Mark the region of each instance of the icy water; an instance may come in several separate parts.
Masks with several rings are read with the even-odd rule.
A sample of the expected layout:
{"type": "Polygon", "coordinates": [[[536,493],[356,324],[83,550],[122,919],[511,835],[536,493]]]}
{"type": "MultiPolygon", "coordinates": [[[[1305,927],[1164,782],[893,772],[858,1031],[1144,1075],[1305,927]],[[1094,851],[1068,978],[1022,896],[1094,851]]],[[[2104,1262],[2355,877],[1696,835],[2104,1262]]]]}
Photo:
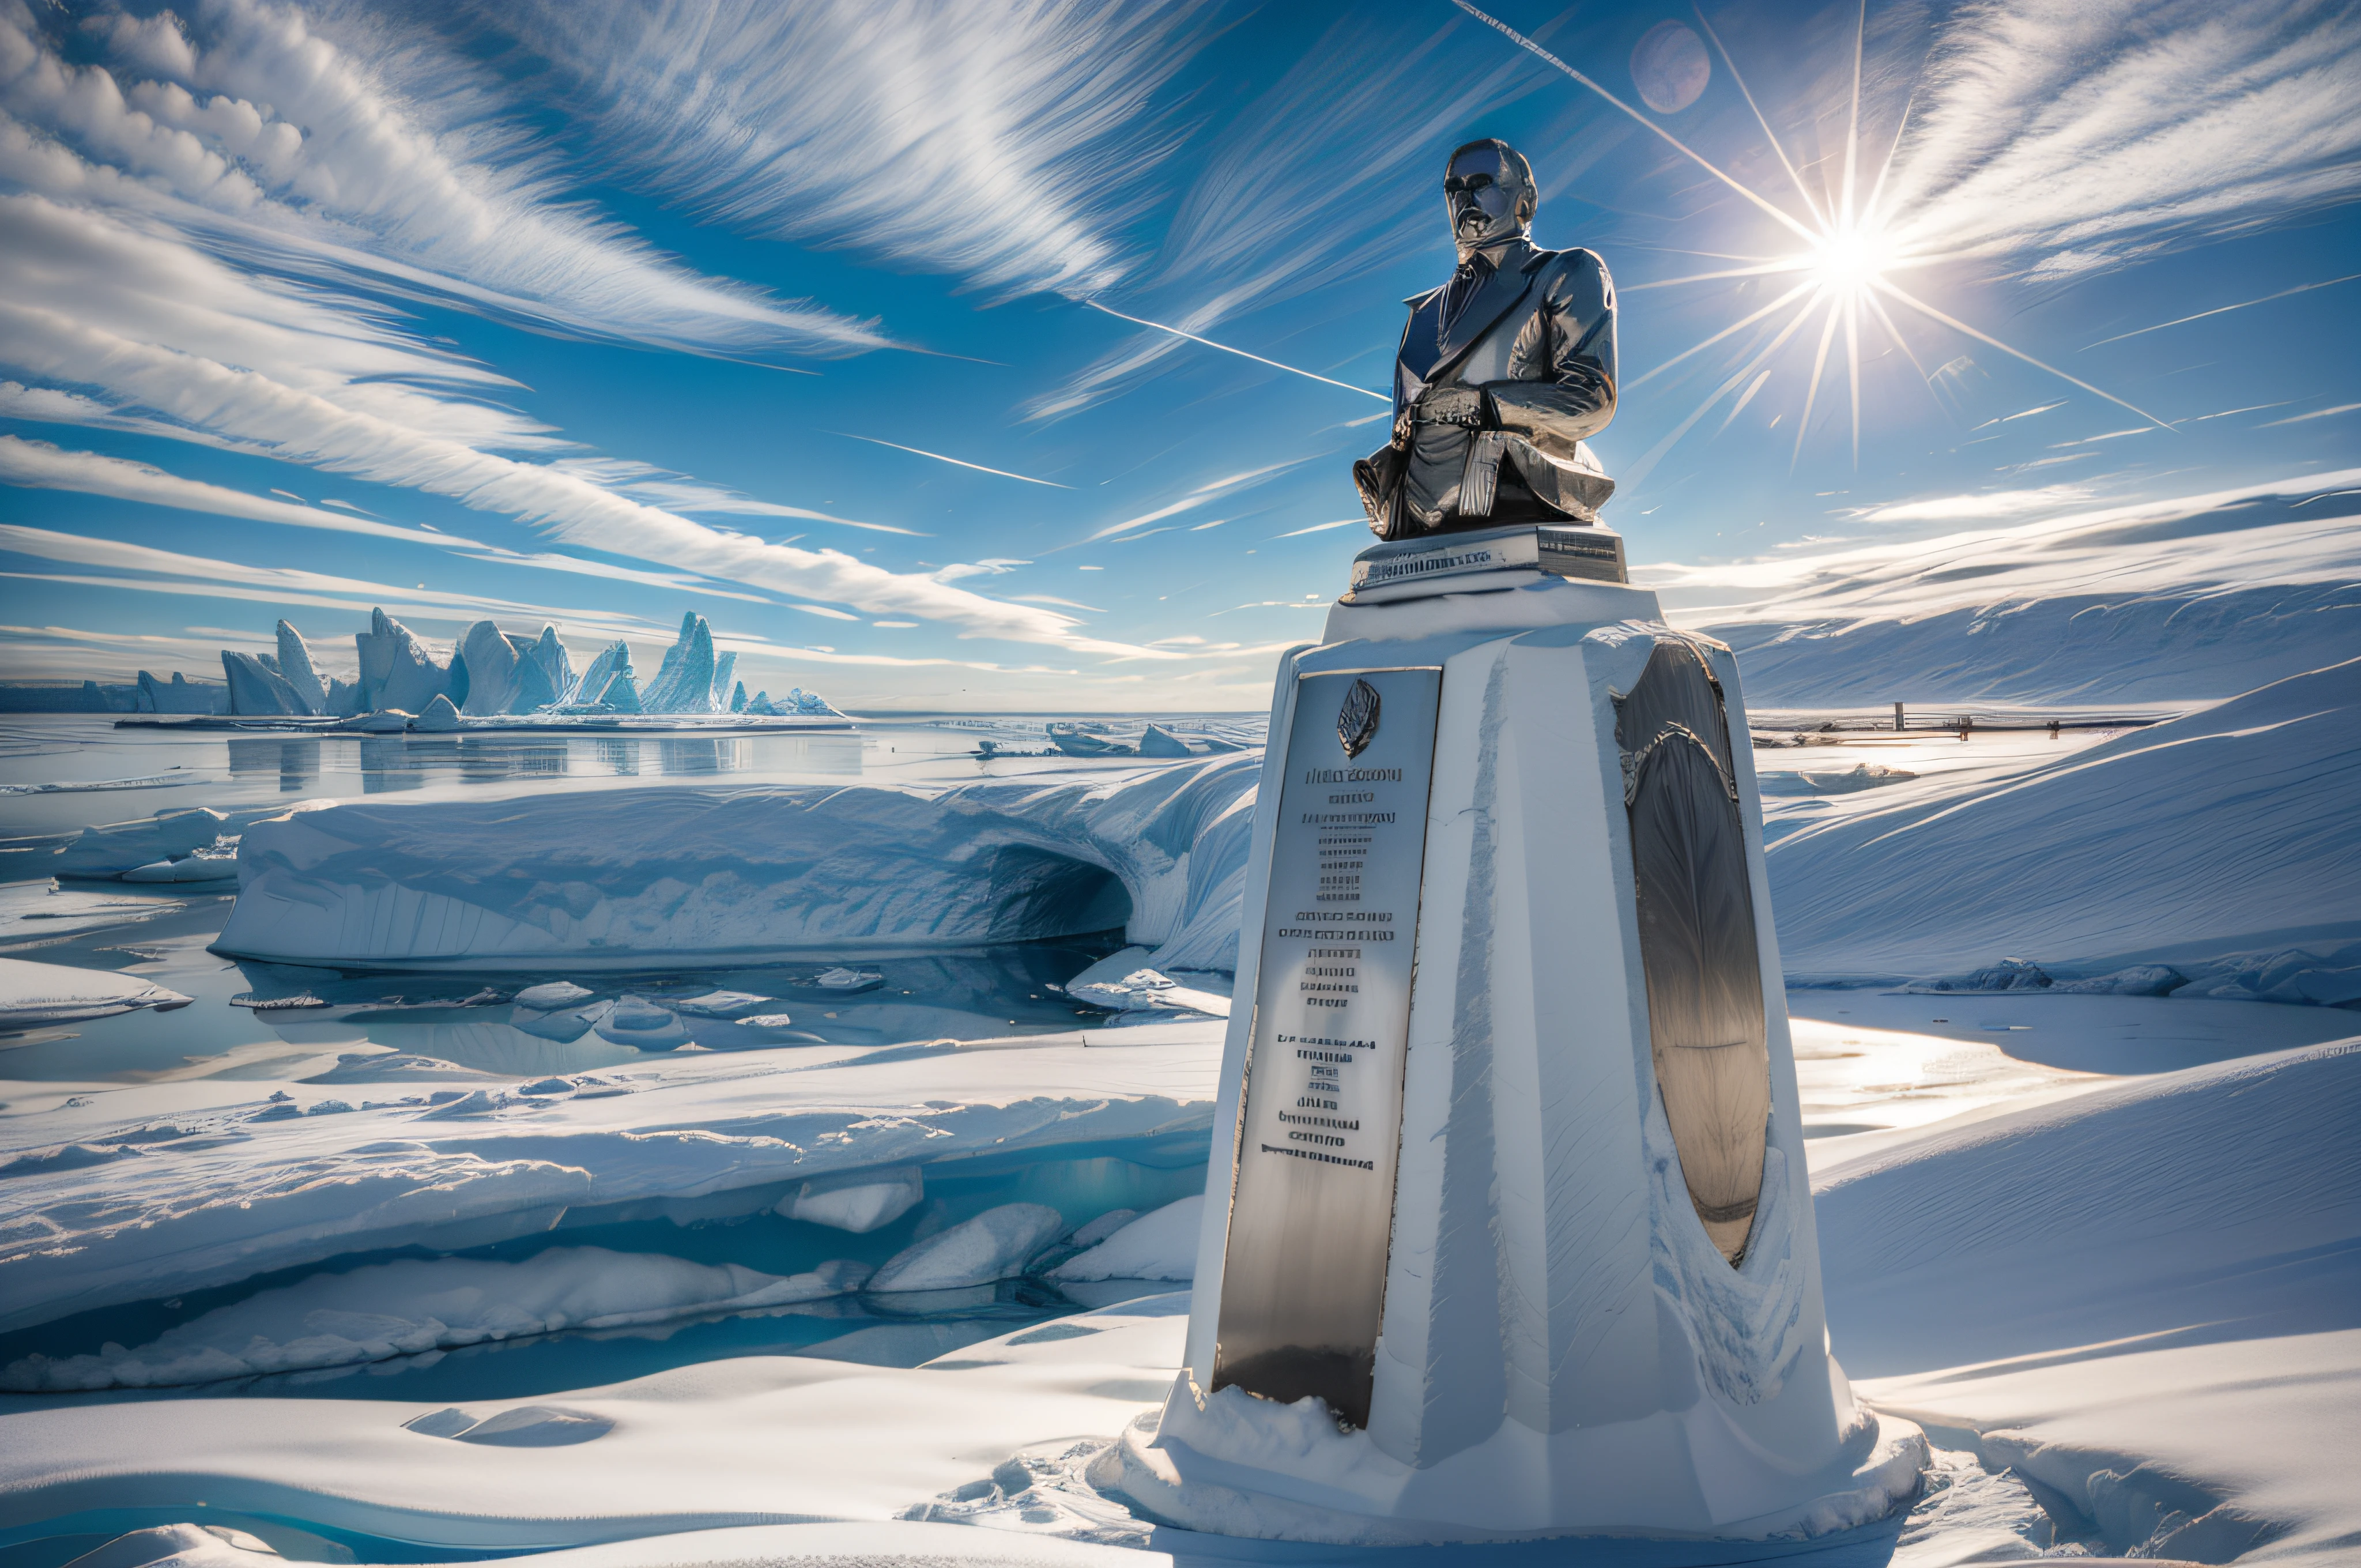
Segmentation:
{"type": "MultiPolygon", "coordinates": [[[[1094,939],[860,961],[858,990],[819,985],[826,963],[580,975],[353,972],[227,960],[207,951],[232,902],[226,894],[164,893],[150,917],[7,950],[45,962],[126,970],[194,998],[192,1004],[0,1035],[0,1081],[96,1087],[203,1079],[296,1083],[355,1059],[397,1053],[452,1063],[498,1088],[541,1076],[595,1072],[667,1055],[612,1042],[591,1028],[566,1041],[521,1029],[513,992],[533,982],[566,979],[588,991],[578,1009],[631,993],[659,1004],[723,989],[764,998],[760,1016],[795,1042],[750,1047],[767,1058],[811,1047],[1052,1033],[1108,1021],[1053,988],[1122,944],[1119,931],[1094,939]],[[257,1008],[254,1001],[292,998],[306,1005],[257,1008]]],[[[596,1332],[563,1332],[318,1373],[292,1374],[134,1397],[234,1392],[451,1400],[517,1397],[618,1381],[682,1365],[732,1355],[800,1354],[908,1366],[1008,1330],[1169,1285],[1081,1286],[1066,1293],[1031,1280],[972,1290],[896,1298],[844,1297],[785,1308],[596,1332]]],[[[862,1236],[765,1212],[715,1223],[586,1224],[456,1256],[515,1261],[550,1246],[588,1246],[794,1275],[839,1258],[874,1266],[925,1235],[1005,1202],[1046,1202],[1076,1226],[1119,1207],[1147,1212],[1202,1190],[1207,1145],[1201,1136],[929,1167],[926,1201],[893,1224],[862,1236]]],[[[33,1353],[59,1357],[96,1352],[106,1341],[139,1345],[176,1324],[305,1276],[433,1253],[412,1249],[348,1256],[225,1288],[63,1319],[0,1338],[0,1366],[33,1353]]],[[[743,1025],[681,1013],[683,1027],[727,1049],[745,1049],[743,1025]]],[[[412,1085],[453,1095],[477,1085],[464,1080],[412,1085]]]]}
{"type": "MultiPolygon", "coordinates": [[[[278,808],[299,800],[405,794],[420,800],[541,787],[598,787],[606,783],[754,784],[942,782],[1094,765],[1091,761],[1054,754],[1048,726],[1072,727],[1119,745],[1136,743],[1145,721],[1042,715],[865,720],[845,730],[702,734],[693,724],[665,735],[512,733],[366,736],[116,726],[112,716],[12,714],[0,719],[0,839],[63,833],[197,806],[229,813],[278,808]],[[974,754],[987,739],[999,754],[987,762],[974,754]]],[[[1157,721],[1191,741],[1258,746],[1265,722],[1259,715],[1157,716],[1157,721]]]]}
{"type": "MultiPolygon", "coordinates": [[[[1052,1033],[1110,1021],[1057,987],[1121,945],[1121,934],[836,965],[824,955],[722,969],[528,973],[346,971],[228,960],[209,951],[230,911],[234,883],[183,886],[71,883],[82,906],[57,919],[45,879],[8,881],[80,828],[200,805],[225,813],[233,830],[296,801],[403,794],[415,800],[665,784],[930,783],[1138,763],[1055,755],[1046,715],[866,723],[851,730],[778,734],[330,736],[117,728],[101,716],[11,716],[0,735],[0,953],[51,963],[131,972],[193,998],[191,1005],[0,1035],[0,1083],[109,1086],[205,1079],[298,1083],[353,1058],[395,1053],[433,1058],[505,1083],[647,1062],[658,1055],[582,1028],[567,1039],[512,997],[533,983],[566,980],[587,990],[576,1011],[634,995],[660,1006],[721,990],[760,998],[762,1026],[681,1013],[688,1049],[791,1054],[803,1048],[1052,1033]],[[39,921],[11,916],[11,889],[46,899],[39,921]]],[[[995,1333],[1171,1286],[1148,1281],[1067,1288],[1020,1279],[967,1291],[883,1298],[859,1296],[620,1330],[559,1332],[331,1370],[93,1398],[172,1398],[225,1393],[453,1401],[527,1396],[612,1382],[713,1358],[788,1353],[909,1366],[995,1333]]],[[[926,1235],[1005,1202],[1046,1202],[1076,1226],[1117,1208],[1147,1211],[1202,1190],[1206,1148],[1202,1135],[929,1167],[926,1201],[891,1224],[862,1236],[763,1212],[711,1223],[596,1223],[451,1256],[514,1262],[551,1246],[589,1247],[794,1275],[838,1259],[874,1266],[926,1235]]],[[[146,1343],[177,1323],[307,1277],[433,1253],[357,1254],[213,1290],[81,1314],[0,1338],[0,1363],[146,1343]]],[[[1209,716],[1160,720],[1191,740],[1258,743],[1261,720],[1209,716]]],[[[1116,745],[1137,739],[1139,721],[1060,719],[1116,745]]]]}

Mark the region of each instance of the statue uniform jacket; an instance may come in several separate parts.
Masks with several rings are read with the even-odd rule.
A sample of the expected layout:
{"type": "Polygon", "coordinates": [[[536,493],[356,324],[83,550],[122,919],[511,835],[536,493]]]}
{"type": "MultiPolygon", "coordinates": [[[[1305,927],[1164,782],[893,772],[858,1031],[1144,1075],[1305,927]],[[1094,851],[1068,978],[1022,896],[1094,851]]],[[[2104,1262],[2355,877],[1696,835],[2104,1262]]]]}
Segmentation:
{"type": "Polygon", "coordinates": [[[1406,301],[1411,310],[1396,361],[1394,438],[1354,470],[1375,530],[1387,538],[1523,521],[1590,521],[1615,488],[1583,440],[1606,426],[1614,413],[1618,368],[1613,285],[1601,258],[1587,249],[1545,252],[1521,237],[1490,252],[1493,267],[1452,321],[1444,321],[1449,284],[1406,301]],[[1417,400],[1431,387],[1457,384],[1485,391],[1493,428],[1480,430],[1412,418],[1417,400]]]}

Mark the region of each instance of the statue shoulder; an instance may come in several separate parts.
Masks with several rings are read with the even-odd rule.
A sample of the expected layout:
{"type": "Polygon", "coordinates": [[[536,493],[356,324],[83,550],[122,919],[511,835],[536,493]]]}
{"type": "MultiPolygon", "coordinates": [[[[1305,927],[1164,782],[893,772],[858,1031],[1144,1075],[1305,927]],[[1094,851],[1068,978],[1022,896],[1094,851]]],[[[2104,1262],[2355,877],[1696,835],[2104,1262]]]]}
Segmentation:
{"type": "Polygon", "coordinates": [[[1563,250],[1538,252],[1526,267],[1543,291],[1562,302],[1588,306],[1611,303],[1614,296],[1612,281],[1602,258],[1588,248],[1572,247],[1563,250]]]}

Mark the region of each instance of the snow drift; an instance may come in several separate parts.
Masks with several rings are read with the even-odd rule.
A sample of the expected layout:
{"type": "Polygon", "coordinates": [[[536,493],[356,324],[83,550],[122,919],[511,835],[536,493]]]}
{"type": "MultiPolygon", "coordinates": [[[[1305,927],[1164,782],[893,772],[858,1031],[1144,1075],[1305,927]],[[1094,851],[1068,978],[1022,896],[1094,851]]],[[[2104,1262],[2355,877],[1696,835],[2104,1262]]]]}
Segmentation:
{"type": "Polygon", "coordinates": [[[1832,1346],[1874,1406],[1971,1440],[1985,1470],[2010,1469],[2044,1487],[2043,1503],[2092,1552],[2226,1563],[2268,1541],[2278,1562],[2343,1562],[2361,1528],[2352,1481],[2355,1388],[2361,1384],[2361,1040],[2349,1040],[2158,1075],[1923,1136],[1823,1172],[1816,1198],[1832,1346]]]}
{"type": "Polygon", "coordinates": [[[493,802],[342,805],[254,824],[239,846],[240,895],[217,949],[240,956],[315,965],[511,968],[686,961],[814,948],[842,953],[1018,942],[1123,927],[1165,969],[1233,970],[1258,755],[1241,753],[1111,773],[981,780],[947,787],[776,787],[719,791],[659,787],[559,793],[493,802]]]}
{"type": "Polygon", "coordinates": [[[2013,956],[2035,960],[2067,977],[2101,975],[2148,961],[2169,963],[2361,938],[2361,819],[2346,807],[2361,795],[2361,659],[2278,682],[2198,714],[2125,735],[1963,800],[1937,780],[1888,785],[1861,810],[1792,830],[1767,850],[1782,950],[1789,974],[1944,973],[2013,956]]]}
{"type": "Polygon", "coordinates": [[[2361,469],[2266,486],[2101,510],[2030,524],[1733,566],[1642,567],[1637,576],[1677,604],[1762,595],[1744,608],[1694,608],[1676,612],[1681,622],[1704,626],[1738,652],[1750,702],[1759,707],[1908,702],[2169,702],[2235,694],[2345,657],[2361,641],[2361,538],[2350,498],[2361,469]]]}

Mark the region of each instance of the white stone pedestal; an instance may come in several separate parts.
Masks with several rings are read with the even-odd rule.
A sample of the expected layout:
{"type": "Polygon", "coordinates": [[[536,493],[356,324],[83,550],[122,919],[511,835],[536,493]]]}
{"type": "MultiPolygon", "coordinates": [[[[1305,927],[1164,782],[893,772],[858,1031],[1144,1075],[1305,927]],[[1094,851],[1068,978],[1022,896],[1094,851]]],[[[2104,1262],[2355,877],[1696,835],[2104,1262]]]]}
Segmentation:
{"type": "Polygon", "coordinates": [[[1159,1420],[1126,1434],[1117,1485],[1173,1522],[1229,1533],[1374,1543],[1579,1533],[1752,1537],[1841,1530],[1882,1517],[1915,1492],[1925,1449],[1916,1430],[1863,1413],[1828,1353],[1795,1083],[1762,850],[1760,806],[1735,665],[1727,649],[1665,626],[1651,592],[1534,571],[1487,573],[1483,590],[1339,603],[1322,642],[1281,661],[1261,789],[1188,1361],[1159,1420]]]}

